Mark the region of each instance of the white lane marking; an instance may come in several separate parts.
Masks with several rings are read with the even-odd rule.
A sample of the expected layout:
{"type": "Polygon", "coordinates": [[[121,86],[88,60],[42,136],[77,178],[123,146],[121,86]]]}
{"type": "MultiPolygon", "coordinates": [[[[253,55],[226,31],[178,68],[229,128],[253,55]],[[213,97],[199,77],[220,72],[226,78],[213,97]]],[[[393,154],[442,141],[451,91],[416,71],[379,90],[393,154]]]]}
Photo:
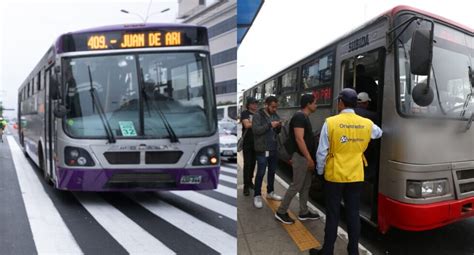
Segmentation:
{"type": "Polygon", "coordinates": [[[204,222],[181,210],[176,208],[165,202],[155,198],[151,199],[138,198],[131,196],[137,202],[154,214],[189,234],[211,248],[222,254],[237,254],[237,239],[234,237],[204,222]]]}
{"type": "Polygon", "coordinates": [[[220,171],[223,172],[229,173],[232,174],[237,174],[237,170],[235,169],[228,168],[224,167],[221,166],[221,167],[220,171]]]}
{"type": "Polygon", "coordinates": [[[215,199],[198,193],[194,191],[169,191],[173,194],[185,199],[198,205],[204,207],[224,216],[233,220],[237,221],[237,208],[228,204],[215,199]]]}
{"type": "MultiPolygon", "coordinates": [[[[314,211],[315,211],[320,215],[322,220],[325,221],[325,219],[326,215],[315,206],[311,203],[308,200],[307,206],[308,204],[308,207],[314,211]]],[[[348,234],[344,229],[339,226],[338,225],[338,230],[337,232],[339,237],[344,240],[348,241],[348,234]]],[[[287,190],[289,186],[284,180],[277,175],[275,175],[275,180],[278,182],[287,190]]],[[[372,253],[364,246],[360,243],[358,245],[359,249],[360,249],[365,252],[364,254],[368,255],[372,255],[372,253]]],[[[299,193],[296,194],[297,198],[299,199],[299,193]]]]}
{"type": "Polygon", "coordinates": [[[39,179],[34,172],[34,170],[24,156],[19,146],[11,135],[7,137],[12,156],[19,182],[21,191],[32,233],[38,254],[84,254],[75,240],[61,216],[42,186],[39,179]]]}
{"type": "Polygon", "coordinates": [[[232,197],[237,198],[237,189],[235,188],[230,188],[222,185],[218,185],[217,189],[215,191],[225,195],[228,196],[232,197]]]}
{"type": "Polygon", "coordinates": [[[117,209],[102,199],[97,194],[79,193],[74,193],[75,196],[86,209],[99,223],[103,227],[110,233],[113,238],[119,242],[121,246],[131,254],[175,254],[175,252],[170,249],[154,237],[117,209]]]}
{"type": "Polygon", "coordinates": [[[219,177],[220,181],[221,180],[235,184],[237,184],[237,178],[224,175],[221,174],[219,177]]]}

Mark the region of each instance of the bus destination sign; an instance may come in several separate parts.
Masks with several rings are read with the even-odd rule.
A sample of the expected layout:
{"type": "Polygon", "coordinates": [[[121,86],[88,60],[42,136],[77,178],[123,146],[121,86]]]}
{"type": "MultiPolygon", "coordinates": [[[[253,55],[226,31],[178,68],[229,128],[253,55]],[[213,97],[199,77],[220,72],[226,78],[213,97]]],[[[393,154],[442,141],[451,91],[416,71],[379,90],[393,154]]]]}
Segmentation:
{"type": "Polygon", "coordinates": [[[88,36],[87,42],[87,46],[89,50],[118,49],[134,48],[155,47],[159,47],[182,46],[182,33],[178,31],[157,32],[147,31],[148,32],[128,33],[124,33],[118,38],[112,34],[93,34],[88,36]]]}
{"type": "Polygon", "coordinates": [[[322,87],[316,88],[312,90],[312,93],[316,100],[316,104],[319,106],[330,106],[333,100],[332,97],[333,97],[332,92],[332,87],[330,86],[326,86],[322,87]]]}
{"type": "Polygon", "coordinates": [[[192,46],[204,46],[208,45],[208,40],[207,29],[203,27],[151,27],[144,29],[125,28],[121,30],[116,28],[108,30],[72,33],[65,34],[61,37],[60,52],[86,51],[107,50],[132,49],[141,48],[160,48],[169,47],[192,46]]]}

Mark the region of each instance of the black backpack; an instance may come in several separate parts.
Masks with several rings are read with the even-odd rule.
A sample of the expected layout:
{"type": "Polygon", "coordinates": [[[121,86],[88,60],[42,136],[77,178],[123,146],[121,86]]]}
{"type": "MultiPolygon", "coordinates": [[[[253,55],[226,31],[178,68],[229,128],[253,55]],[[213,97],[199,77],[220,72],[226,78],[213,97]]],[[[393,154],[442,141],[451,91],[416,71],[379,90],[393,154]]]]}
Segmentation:
{"type": "Polygon", "coordinates": [[[277,136],[277,147],[278,155],[279,159],[287,163],[291,160],[291,155],[287,149],[287,145],[290,137],[289,136],[289,121],[288,121],[284,123],[284,124],[281,128],[280,132],[277,136]]]}

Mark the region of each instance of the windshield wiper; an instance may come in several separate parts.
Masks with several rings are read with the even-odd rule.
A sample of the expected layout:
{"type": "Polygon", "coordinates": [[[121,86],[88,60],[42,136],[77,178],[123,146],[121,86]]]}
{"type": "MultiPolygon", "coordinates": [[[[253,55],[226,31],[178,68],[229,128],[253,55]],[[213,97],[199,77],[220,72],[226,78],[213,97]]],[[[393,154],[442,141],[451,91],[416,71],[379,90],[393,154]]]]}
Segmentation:
{"type": "Polygon", "coordinates": [[[474,119],[474,112],[473,112],[470,117],[466,126],[465,131],[468,131],[470,128],[474,119]]]}
{"type": "MultiPolygon", "coordinates": [[[[165,128],[168,133],[171,142],[174,143],[178,143],[179,141],[178,137],[177,136],[166,118],[164,114],[161,110],[158,104],[156,104],[156,107],[152,107],[153,110],[158,113],[164,124],[165,128]]],[[[148,96],[146,93],[144,84],[144,80],[143,69],[140,68],[141,82],[139,82],[141,86],[141,91],[148,110],[150,109],[148,101],[148,96]]],[[[152,105],[155,106],[155,102],[152,102],[152,105]]]]}
{"type": "Polygon", "coordinates": [[[101,104],[95,88],[93,86],[93,82],[91,73],[90,68],[90,66],[88,66],[88,72],[90,84],[90,91],[89,89],[91,96],[93,105],[93,109],[97,106],[98,113],[103,124],[109,143],[115,143],[116,141],[115,137],[114,137],[112,129],[107,119],[101,104]]]}
{"type": "MultiPolygon", "coordinates": [[[[433,77],[436,89],[437,94],[437,98],[438,104],[443,115],[445,115],[447,114],[443,106],[442,105],[440,98],[440,96],[437,80],[434,66],[432,64],[431,68],[432,66],[433,77]]],[[[430,82],[428,81],[427,81],[428,83],[430,82]]]]}
{"type": "Polygon", "coordinates": [[[471,84],[471,88],[474,88],[474,72],[471,67],[472,66],[468,66],[468,77],[471,84]]]}
{"type": "MultiPolygon", "coordinates": [[[[461,112],[461,117],[465,117],[464,116],[469,105],[472,97],[474,94],[473,90],[474,86],[474,73],[471,68],[471,66],[468,66],[468,78],[471,84],[471,91],[466,97],[466,99],[463,105],[463,109],[461,112]]],[[[469,130],[472,124],[474,117],[474,110],[468,120],[465,130],[465,131],[469,130]]]]}

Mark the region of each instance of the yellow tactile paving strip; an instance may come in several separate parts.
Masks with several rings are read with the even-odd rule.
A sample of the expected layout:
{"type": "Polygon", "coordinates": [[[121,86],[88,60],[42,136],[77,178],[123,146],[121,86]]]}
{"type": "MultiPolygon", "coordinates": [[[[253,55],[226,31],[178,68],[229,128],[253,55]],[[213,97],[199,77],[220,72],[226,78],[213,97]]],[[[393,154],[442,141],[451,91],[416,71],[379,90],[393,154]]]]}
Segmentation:
{"type": "MultiPolygon", "coordinates": [[[[291,211],[288,211],[290,217],[294,219],[296,223],[289,225],[285,224],[281,224],[290,236],[300,250],[300,251],[304,251],[308,250],[312,248],[320,248],[321,246],[320,242],[317,240],[297,218],[291,211]]],[[[262,184],[263,188],[262,189],[262,197],[268,206],[272,209],[273,213],[275,213],[280,205],[280,201],[276,201],[272,200],[266,198],[266,184],[262,184]]]]}

